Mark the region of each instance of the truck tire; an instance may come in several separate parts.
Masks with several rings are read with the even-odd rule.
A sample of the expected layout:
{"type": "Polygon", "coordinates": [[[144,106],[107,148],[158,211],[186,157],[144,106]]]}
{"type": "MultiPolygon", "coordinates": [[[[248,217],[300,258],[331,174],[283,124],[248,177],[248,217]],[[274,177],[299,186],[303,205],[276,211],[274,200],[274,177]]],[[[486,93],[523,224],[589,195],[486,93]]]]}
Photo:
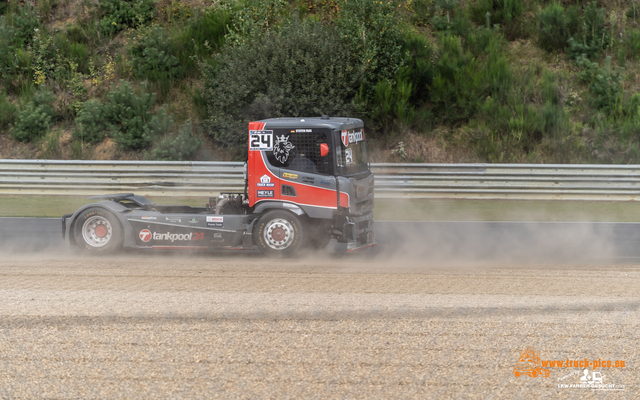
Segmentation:
{"type": "Polygon", "coordinates": [[[294,255],[302,245],[303,237],[302,226],[298,218],[289,212],[274,210],[266,213],[259,218],[255,225],[252,236],[255,238],[255,242],[258,247],[265,255],[273,257],[290,257],[294,255]]]}
{"type": "Polygon", "coordinates": [[[80,248],[90,253],[99,254],[111,254],[117,252],[122,248],[123,240],[123,235],[121,226],[118,220],[111,212],[98,208],[89,208],[80,213],[76,219],[75,226],[75,239],[80,248]]]}

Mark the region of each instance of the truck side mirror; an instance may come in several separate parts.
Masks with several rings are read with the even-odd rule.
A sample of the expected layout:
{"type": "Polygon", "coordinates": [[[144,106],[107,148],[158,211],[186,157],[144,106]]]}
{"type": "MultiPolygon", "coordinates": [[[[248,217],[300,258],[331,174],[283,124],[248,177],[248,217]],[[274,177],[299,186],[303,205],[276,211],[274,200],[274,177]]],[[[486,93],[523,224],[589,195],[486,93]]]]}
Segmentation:
{"type": "Polygon", "coordinates": [[[320,152],[321,157],[325,157],[328,156],[329,152],[329,146],[325,143],[321,143],[320,146],[320,152]]]}

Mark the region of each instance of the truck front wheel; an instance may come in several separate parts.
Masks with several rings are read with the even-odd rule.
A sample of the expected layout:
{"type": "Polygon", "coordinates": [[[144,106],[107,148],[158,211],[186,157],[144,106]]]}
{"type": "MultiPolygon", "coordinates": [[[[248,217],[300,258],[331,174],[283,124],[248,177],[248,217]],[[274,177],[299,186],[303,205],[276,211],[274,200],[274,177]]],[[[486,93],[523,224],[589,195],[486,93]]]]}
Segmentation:
{"type": "Polygon", "coordinates": [[[301,246],[303,237],[302,226],[297,217],[290,213],[284,211],[274,210],[266,213],[260,217],[256,223],[253,233],[257,247],[266,255],[277,257],[289,257],[294,255],[301,246]]]}
{"type": "Polygon", "coordinates": [[[114,253],[122,248],[123,238],[122,230],[116,217],[111,213],[105,210],[98,208],[89,208],[81,213],[77,218],[75,224],[75,235],[76,243],[84,250],[95,254],[102,253],[114,253]]]}

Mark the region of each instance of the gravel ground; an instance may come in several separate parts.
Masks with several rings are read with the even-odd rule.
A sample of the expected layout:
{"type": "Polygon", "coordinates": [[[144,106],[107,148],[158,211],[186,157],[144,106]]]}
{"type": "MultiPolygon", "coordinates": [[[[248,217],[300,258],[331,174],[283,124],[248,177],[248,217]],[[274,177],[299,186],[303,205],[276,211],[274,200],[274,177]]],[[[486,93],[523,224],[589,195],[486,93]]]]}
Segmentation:
{"type": "Polygon", "coordinates": [[[22,257],[0,253],[0,398],[58,398],[62,399],[119,398],[476,398],[499,399],[578,398],[633,398],[638,396],[640,284],[640,265],[430,265],[413,260],[377,261],[355,257],[315,258],[270,262],[257,257],[213,257],[209,256],[157,257],[135,254],[109,258],[85,258],[59,253],[43,257],[22,257]],[[580,384],[581,368],[550,368],[550,377],[516,377],[511,373],[522,349],[532,345],[545,360],[624,359],[627,368],[599,368],[605,384],[624,385],[624,391],[594,391],[583,388],[559,388],[557,384],[580,384]]]}

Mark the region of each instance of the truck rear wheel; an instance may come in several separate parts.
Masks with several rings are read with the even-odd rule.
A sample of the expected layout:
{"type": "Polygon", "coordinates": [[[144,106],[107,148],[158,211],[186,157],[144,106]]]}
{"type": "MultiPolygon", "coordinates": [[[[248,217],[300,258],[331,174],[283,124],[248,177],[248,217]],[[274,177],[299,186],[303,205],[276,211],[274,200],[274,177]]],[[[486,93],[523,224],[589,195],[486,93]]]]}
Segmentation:
{"type": "Polygon", "coordinates": [[[97,254],[99,253],[108,254],[116,252],[122,248],[123,238],[122,230],[119,222],[113,214],[105,210],[98,208],[89,208],[81,213],[77,218],[75,224],[75,239],[80,248],[88,252],[97,254]]]}
{"type": "Polygon", "coordinates": [[[298,218],[292,214],[284,211],[274,210],[266,213],[260,217],[256,223],[253,233],[257,247],[266,255],[277,257],[289,257],[294,255],[301,246],[303,237],[302,226],[298,218]]]}

